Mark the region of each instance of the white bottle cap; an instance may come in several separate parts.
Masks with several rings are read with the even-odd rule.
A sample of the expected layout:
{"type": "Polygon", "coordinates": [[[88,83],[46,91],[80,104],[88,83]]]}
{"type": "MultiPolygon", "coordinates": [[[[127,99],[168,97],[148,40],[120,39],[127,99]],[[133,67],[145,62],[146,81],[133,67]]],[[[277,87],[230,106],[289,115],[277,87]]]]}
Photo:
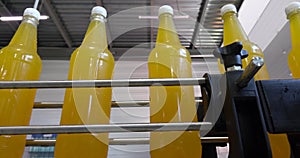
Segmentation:
{"type": "Polygon", "coordinates": [[[107,12],[105,8],[100,6],[96,6],[92,8],[91,15],[95,14],[99,14],[103,16],[105,19],[107,16],[107,12]]]}
{"type": "Polygon", "coordinates": [[[168,13],[172,15],[174,14],[173,9],[171,6],[167,5],[164,5],[160,7],[159,10],[159,17],[161,14],[168,13]]]}
{"type": "Polygon", "coordinates": [[[292,12],[298,10],[296,9],[300,9],[300,2],[291,2],[285,9],[286,15],[290,14],[292,12]]]}
{"type": "Polygon", "coordinates": [[[237,13],[237,9],[236,9],[235,5],[231,4],[226,4],[228,5],[224,5],[221,9],[221,13],[222,17],[225,13],[229,12],[232,12],[237,13]]]}
{"type": "Polygon", "coordinates": [[[23,16],[27,16],[25,15],[30,16],[31,16],[37,19],[38,21],[40,17],[40,12],[37,10],[33,8],[26,8],[24,11],[23,16]]]}

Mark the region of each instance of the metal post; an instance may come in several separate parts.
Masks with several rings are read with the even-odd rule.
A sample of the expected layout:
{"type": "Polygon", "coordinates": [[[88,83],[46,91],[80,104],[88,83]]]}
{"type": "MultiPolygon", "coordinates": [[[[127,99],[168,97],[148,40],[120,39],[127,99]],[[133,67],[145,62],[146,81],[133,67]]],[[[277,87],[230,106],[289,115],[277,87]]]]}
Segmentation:
{"type": "Polygon", "coordinates": [[[37,9],[39,2],[39,0],[35,0],[35,2],[33,8],[37,9]]]}
{"type": "Polygon", "coordinates": [[[245,70],[242,74],[237,81],[237,85],[242,88],[247,86],[249,82],[255,75],[260,69],[264,64],[264,62],[263,58],[257,56],[253,58],[250,62],[245,69],[245,70]]]}

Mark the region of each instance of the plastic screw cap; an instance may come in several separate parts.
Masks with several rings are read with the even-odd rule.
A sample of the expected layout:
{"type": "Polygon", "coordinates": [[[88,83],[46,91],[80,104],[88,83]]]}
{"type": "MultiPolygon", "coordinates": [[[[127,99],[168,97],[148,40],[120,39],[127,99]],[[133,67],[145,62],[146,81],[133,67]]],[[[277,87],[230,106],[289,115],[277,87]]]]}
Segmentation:
{"type": "Polygon", "coordinates": [[[32,8],[26,8],[24,11],[23,16],[31,16],[37,19],[38,21],[40,17],[40,12],[36,9],[32,8]]]}
{"type": "Polygon", "coordinates": [[[237,9],[236,9],[235,5],[231,4],[226,4],[228,5],[224,5],[221,9],[221,13],[222,17],[225,13],[229,12],[232,12],[237,13],[237,9]]]}
{"type": "Polygon", "coordinates": [[[168,13],[172,15],[174,14],[173,9],[171,6],[167,5],[164,5],[160,7],[159,10],[159,15],[166,13],[168,13]]]}
{"type": "Polygon", "coordinates": [[[290,13],[295,11],[299,9],[300,9],[300,2],[291,2],[285,9],[286,15],[290,14],[290,13]]]}
{"type": "Polygon", "coordinates": [[[93,8],[91,12],[91,15],[95,14],[99,14],[103,16],[105,19],[107,16],[107,12],[105,8],[100,6],[97,6],[93,7],[93,8]]]}

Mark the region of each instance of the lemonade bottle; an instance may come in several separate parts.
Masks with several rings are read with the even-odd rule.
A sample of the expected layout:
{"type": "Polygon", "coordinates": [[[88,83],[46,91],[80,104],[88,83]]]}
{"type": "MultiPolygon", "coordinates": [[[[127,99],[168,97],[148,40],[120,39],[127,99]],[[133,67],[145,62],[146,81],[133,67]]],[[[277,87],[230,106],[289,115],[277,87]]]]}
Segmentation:
{"type": "Polygon", "coordinates": [[[218,68],[220,73],[223,74],[225,73],[225,69],[224,64],[221,63],[221,60],[223,59],[218,59],[218,68]]]}
{"type": "MultiPolygon", "coordinates": [[[[71,80],[80,80],[111,79],[114,66],[114,59],[107,47],[107,42],[105,24],[105,20],[107,13],[103,7],[97,6],[92,9],[91,16],[91,21],[81,46],[74,51],[71,57],[69,74],[68,79],[71,80]]],[[[70,88],[66,90],[61,119],[61,125],[100,124],[109,124],[110,119],[111,97],[112,93],[111,88],[76,88],[72,89],[70,88]]],[[[92,133],[90,134],[62,134],[58,135],[55,150],[55,158],[65,158],[67,157],[78,158],[86,157],[89,158],[106,158],[108,150],[108,133],[98,134],[92,133]]]]}
{"type": "MultiPolygon", "coordinates": [[[[23,15],[23,20],[9,44],[0,50],[0,73],[1,81],[31,80],[39,80],[42,67],[41,59],[37,53],[37,27],[40,14],[36,9],[30,8],[26,8],[23,15]]],[[[2,89],[0,92],[0,126],[24,126],[29,124],[36,91],[35,89],[2,89]]],[[[0,158],[22,158],[26,140],[26,135],[0,135],[0,158]]]]}
{"type": "MultiPolygon", "coordinates": [[[[263,54],[261,49],[255,44],[250,41],[247,36],[238,19],[237,15],[237,11],[235,6],[231,4],[230,4],[223,6],[221,9],[222,18],[224,22],[224,38],[223,38],[225,46],[234,42],[242,42],[243,46],[243,49],[247,51],[248,53],[248,57],[244,59],[243,60],[243,67],[246,67],[254,56],[258,56],[264,58],[264,54],[263,54]]],[[[258,80],[269,79],[268,71],[267,70],[266,65],[264,65],[255,76],[255,79],[258,80]]]]}
{"type": "Polygon", "coordinates": [[[293,77],[294,78],[300,78],[300,2],[293,2],[289,4],[289,5],[286,9],[287,18],[289,19],[290,23],[291,38],[292,44],[292,49],[289,54],[288,57],[288,64],[293,77]]]}
{"type": "MultiPolygon", "coordinates": [[[[234,42],[238,42],[238,41],[242,42],[243,46],[243,49],[247,51],[248,53],[248,57],[242,60],[244,69],[249,63],[254,56],[258,56],[264,58],[264,56],[261,49],[255,44],[250,41],[247,36],[238,19],[237,15],[237,11],[235,6],[231,4],[224,5],[221,9],[222,18],[224,22],[224,38],[223,36],[224,44],[225,46],[234,42]]],[[[284,134],[268,134],[272,151],[273,158],[278,158],[289,157],[290,155],[290,149],[288,140],[286,135],[284,134]]],[[[254,76],[255,80],[262,80],[269,79],[269,77],[267,69],[265,65],[258,71],[258,73],[254,76]]]]}
{"type": "MultiPolygon", "coordinates": [[[[191,59],[189,53],[181,44],[174,25],[172,17],[173,17],[173,10],[169,5],[165,5],[159,8],[159,25],[156,44],[155,48],[151,52],[148,59],[149,78],[188,78],[192,77],[191,59]]],[[[161,86],[157,87],[150,87],[150,119],[151,123],[187,122],[196,122],[197,120],[193,86],[161,86]]],[[[200,158],[202,150],[200,136],[198,131],[176,132],[152,132],[150,138],[150,153],[152,158],[172,157],[173,158],[200,158]]]]}

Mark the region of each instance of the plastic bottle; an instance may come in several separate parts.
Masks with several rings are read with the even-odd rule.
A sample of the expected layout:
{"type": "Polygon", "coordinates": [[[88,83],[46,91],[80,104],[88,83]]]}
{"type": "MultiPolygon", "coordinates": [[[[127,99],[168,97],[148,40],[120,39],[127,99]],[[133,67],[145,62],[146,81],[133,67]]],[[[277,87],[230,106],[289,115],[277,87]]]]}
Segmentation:
{"type": "MultiPolygon", "coordinates": [[[[231,4],[224,5],[221,9],[222,18],[224,22],[224,35],[223,39],[224,41],[224,45],[227,45],[234,42],[238,41],[242,42],[243,46],[243,49],[247,50],[249,55],[247,58],[243,59],[243,67],[245,68],[249,63],[254,56],[259,56],[263,58],[264,58],[264,56],[261,49],[255,44],[250,41],[247,36],[237,17],[237,11],[235,6],[231,4]]],[[[290,149],[288,140],[286,135],[284,134],[268,134],[272,151],[273,158],[278,158],[289,157],[290,155],[290,149]]],[[[269,77],[267,69],[265,65],[264,65],[255,76],[255,80],[262,80],[269,79],[269,77]]]]}
{"type": "Polygon", "coordinates": [[[218,68],[221,74],[224,74],[225,73],[225,69],[224,64],[221,63],[221,59],[218,59],[218,68]]]}
{"type": "MultiPolygon", "coordinates": [[[[114,59],[107,47],[107,42],[105,24],[105,20],[107,13],[103,7],[97,6],[92,9],[91,16],[91,21],[81,46],[74,51],[71,57],[69,74],[68,79],[71,80],[80,80],[111,79],[112,77],[114,66],[114,59]]],[[[112,93],[111,88],[75,88],[66,90],[61,119],[61,125],[80,124],[109,124],[110,119],[111,97],[112,93]]],[[[65,158],[67,157],[78,158],[86,157],[91,158],[106,158],[108,150],[108,133],[100,134],[90,133],[92,134],[62,134],[58,135],[55,150],[55,158],[65,158]]]]}
{"type": "MultiPolygon", "coordinates": [[[[148,59],[149,78],[187,78],[192,77],[191,60],[189,52],[182,46],[179,40],[172,17],[173,17],[173,9],[169,6],[165,5],[159,8],[159,26],[156,44],[155,48],[151,52],[148,59]]],[[[186,122],[196,122],[197,120],[193,86],[163,86],[159,87],[150,87],[150,119],[151,123],[186,122]]],[[[201,157],[202,148],[201,147],[201,142],[199,132],[175,132],[152,132],[150,138],[150,153],[152,158],[170,157],[175,158],[197,158],[201,157]]]]}
{"type": "Polygon", "coordinates": [[[292,44],[292,49],[289,54],[288,57],[288,64],[293,77],[294,78],[300,78],[300,2],[293,2],[289,4],[285,11],[286,11],[287,18],[289,19],[290,23],[291,38],[292,44]]]}
{"type": "MultiPolygon", "coordinates": [[[[240,41],[243,45],[243,49],[247,50],[249,54],[247,58],[243,59],[243,66],[244,68],[249,64],[251,60],[254,56],[258,56],[264,58],[264,54],[263,54],[261,49],[255,44],[251,42],[248,38],[246,33],[245,32],[238,19],[237,15],[237,11],[235,6],[231,4],[230,4],[223,6],[221,9],[222,18],[224,22],[224,38],[223,38],[225,46],[234,42],[240,41]]],[[[264,79],[269,79],[268,71],[267,70],[266,65],[264,65],[255,76],[255,79],[263,80],[264,79]]]]}
{"type": "MultiPolygon", "coordinates": [[[[30,8],[26,8],[23,15],[23,20],[9,44],[9,45],[0,50],[0,80],[3,81],[28,80],[39,80],[42,67],[42,63],[37,51],[37,27],[40,14],[36,9],[30,8]]],[[[0,92],[0,126],[24,126],[29,124],[36,91],[35,89],[2,89],[0,92]]],[[[11,157],[16,158],[22,158],[26,140],[26,135],[0,135],[0,157],[7,158],[11,157]]]]}

